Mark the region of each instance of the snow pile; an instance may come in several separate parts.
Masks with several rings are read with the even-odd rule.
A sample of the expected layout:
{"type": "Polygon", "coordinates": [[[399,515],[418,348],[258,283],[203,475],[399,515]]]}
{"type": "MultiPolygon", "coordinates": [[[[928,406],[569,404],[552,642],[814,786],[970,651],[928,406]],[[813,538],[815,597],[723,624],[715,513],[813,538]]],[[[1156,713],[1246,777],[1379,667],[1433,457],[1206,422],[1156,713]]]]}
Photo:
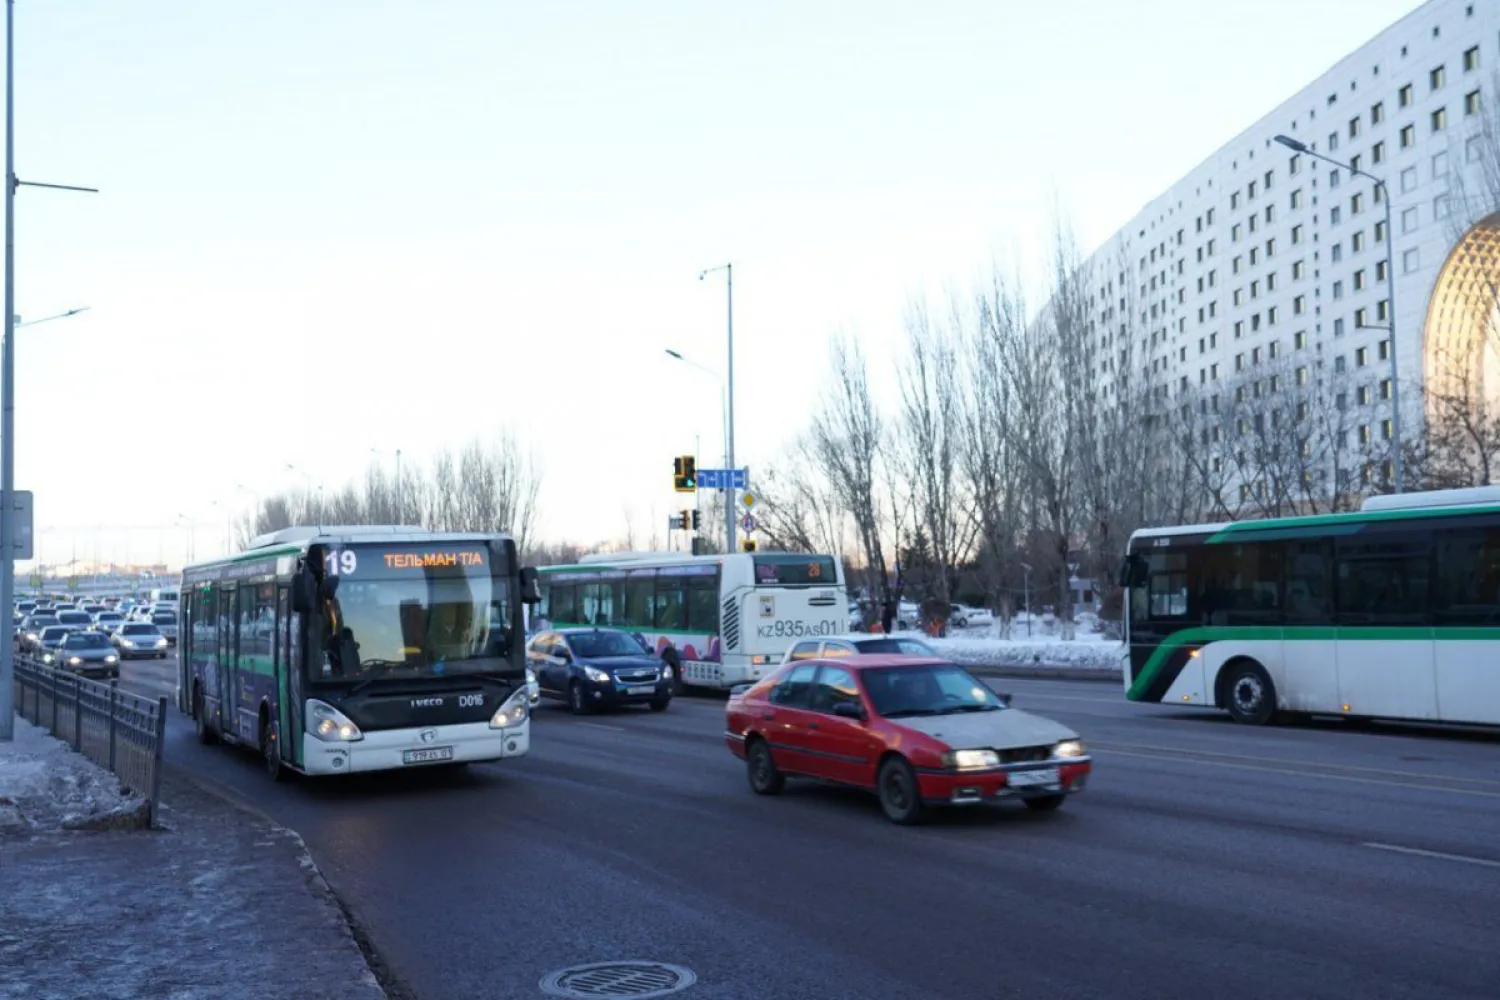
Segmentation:
{"type": "Polygon", "coordinates": [[[1080,637],[1072,641],[1054,638],[1018,639],[973,638],[965,637],[926,640],[942,653],[963,664],[977,666],[1045,668],[1049,667],[1111,671],[1120,671],[1126,651],[1121,641],[1096,636],[1080,637]]]}
{"type": "Polygon", "coordinates": [[[123,794],[117,777],[76,752],[69,745],[16,716],[13,742],[0,742],[0,833],[32,833],[71,829],[135,828],[146,826],[147,804],[143,796],[123,794]]]}

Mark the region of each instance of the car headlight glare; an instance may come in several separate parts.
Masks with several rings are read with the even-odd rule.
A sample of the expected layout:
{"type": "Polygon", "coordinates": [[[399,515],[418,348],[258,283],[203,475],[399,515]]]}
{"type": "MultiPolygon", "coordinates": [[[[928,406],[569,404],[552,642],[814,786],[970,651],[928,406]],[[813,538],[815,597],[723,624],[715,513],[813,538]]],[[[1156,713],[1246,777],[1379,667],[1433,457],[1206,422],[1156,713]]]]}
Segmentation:
{"type": "Polygon", "coordinates": [[[68,657],[68,664],[74,666],[81,665],[83,661],[80,657],[74,656],[68,657]]]}
{"type": "Polygon", "coordinates": [[[1053,756],[1061,758],[1068,758],[1081,757],[1085,755],[1085,747],[1081,740],[1075,739],[1060,741],[1053,749],[1053,756]]]}
{"type": "Polygon", "coordinates": [[[525,674],[527,685],[535,685],[539,682],[537,676],[534,670],[528,667],[525,674]]]}
{"type": "Polygon", "coordinates": [[[156,645],[160,648],[168,646],[168,639],[164,636],[157,640],[156,645]]]}
{"type": "Polygon", "coordinates": [[[603,670],[589,666],[584,666],[583,671],[586,678],[595,683],[606,683],[611,679],[609,673],[603,670]]]}
{"type": "Polygon", "coordinates": [[[104,661],[107,664],[113,664],[117,662],[117,656],[111,654],[105,656],[104,661]]]}
{"type": "Polygon", "coordinates": [[[984,769],[999,766],[1000,762],[999,756],[995,751],[986,749],[967,749],[950,751],[943,755],[943,760],[946,767],[962,771],[984,769]]]}
{"type": "Polygon", "coordinates": [[[519,726],[526,722],[529,714],[528,703],[528,692],[523,688],[511,695],[495,713],[489,723],[491,729],[505,729],[519,726]]]}
{"type": "Polygon", "coordinates": [[[306,718],[306,729],[309,735],[326,742],[352,742],[362,740],[363,734],[355,723],[340,711],[327,703],[314,699],[308,701],[308,710],[306,718]]]}

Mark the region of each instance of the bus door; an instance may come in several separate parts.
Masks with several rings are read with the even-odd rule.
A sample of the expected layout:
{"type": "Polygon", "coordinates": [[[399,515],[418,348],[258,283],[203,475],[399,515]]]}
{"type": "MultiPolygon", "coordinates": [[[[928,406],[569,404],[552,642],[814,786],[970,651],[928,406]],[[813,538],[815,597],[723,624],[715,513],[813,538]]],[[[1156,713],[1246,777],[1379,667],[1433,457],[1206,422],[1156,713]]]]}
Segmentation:
{"type": "Polygon", "coordinates": [[[278,709],[277,718],[283,759],[296,763],[300,762],[298,742],[288,736],[301,731],[300,691],[302,686],[296,682],[295,668],[289,663],[287,635],[289,627],[289,588],[285,583],[277,587],[273,626],[269,638],[273,674],[278,709]]]}
{"type": "Polygon", "coordinates": [[[231,587],[219,590],[217,611],[218,615],[217,646],[215,661],[216,683],[220,696],[220,729],[232,735],[238,735],[241,729],[240,716],[241,699],[237,681],[237,663],[238,645],[236,639],[237,630],[236,589],[231,587]]]}

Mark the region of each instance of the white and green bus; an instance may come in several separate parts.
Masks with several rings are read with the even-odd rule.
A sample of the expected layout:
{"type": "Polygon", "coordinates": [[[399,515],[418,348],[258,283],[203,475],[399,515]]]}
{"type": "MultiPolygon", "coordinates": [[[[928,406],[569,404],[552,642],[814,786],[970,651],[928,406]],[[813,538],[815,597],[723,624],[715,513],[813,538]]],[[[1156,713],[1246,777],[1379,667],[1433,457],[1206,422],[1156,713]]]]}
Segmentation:
{"type": "Polygon", "coordinates": [[[840,634],[847,631],[847,599],[841,562],[834,556],[760,552],[694,556],[667,552],[587,555],[578,564],[540,567],[541,614],[548,627],[607,626],[629,631],[658,654],[673,671],[674,690],[690,686],[725,689],[757,680],[779,665],[789,645],[799,638],[840,634]]]}
{"type": "Polygon", "coordinates": [[[186,567],[182,574],[178,709],[194,718],[202,743],[224,742],[257,750],[273,779],[292,771],[319,776],[522,757],[529,750],[529,715],[522,604],[536,601],[535,570],[518,567],[515,542],[507,535],[435,533],[406,527],[293,527],[259,537],[242,553],[186,567]]]}
{"type": "Polygon", "coordinates": [[[1500,725],[1500,486],[1372,497],[1355,513],[1143,529],[1131,535],[1121,581],[1126,592],[1128,664],[1123,681],[1129,700],[1223,708],[1243,724],[1265,724],[1285,715],[1334,715],[1348,718],[1500,725]]]}

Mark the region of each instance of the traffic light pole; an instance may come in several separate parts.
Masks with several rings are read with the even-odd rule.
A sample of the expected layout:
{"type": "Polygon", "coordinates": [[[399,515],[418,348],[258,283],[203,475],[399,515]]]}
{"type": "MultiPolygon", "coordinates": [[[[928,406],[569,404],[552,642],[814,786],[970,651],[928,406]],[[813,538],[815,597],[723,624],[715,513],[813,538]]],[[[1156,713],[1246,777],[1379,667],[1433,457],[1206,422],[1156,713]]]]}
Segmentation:
{"type": "MultiPolygon", "coordinates": [[[[727,365],[726,374],[727,412],[726,457],[730,476],[734,476],[735,462],[734,429],[734,366],[732,264],[726,264],[727,286],[727,365]]],[[[726,554],[735,552],[735,502],[736,492],[731,483],[731,487],[725,490],[725,508],[727,545],[726,554]]]]}

